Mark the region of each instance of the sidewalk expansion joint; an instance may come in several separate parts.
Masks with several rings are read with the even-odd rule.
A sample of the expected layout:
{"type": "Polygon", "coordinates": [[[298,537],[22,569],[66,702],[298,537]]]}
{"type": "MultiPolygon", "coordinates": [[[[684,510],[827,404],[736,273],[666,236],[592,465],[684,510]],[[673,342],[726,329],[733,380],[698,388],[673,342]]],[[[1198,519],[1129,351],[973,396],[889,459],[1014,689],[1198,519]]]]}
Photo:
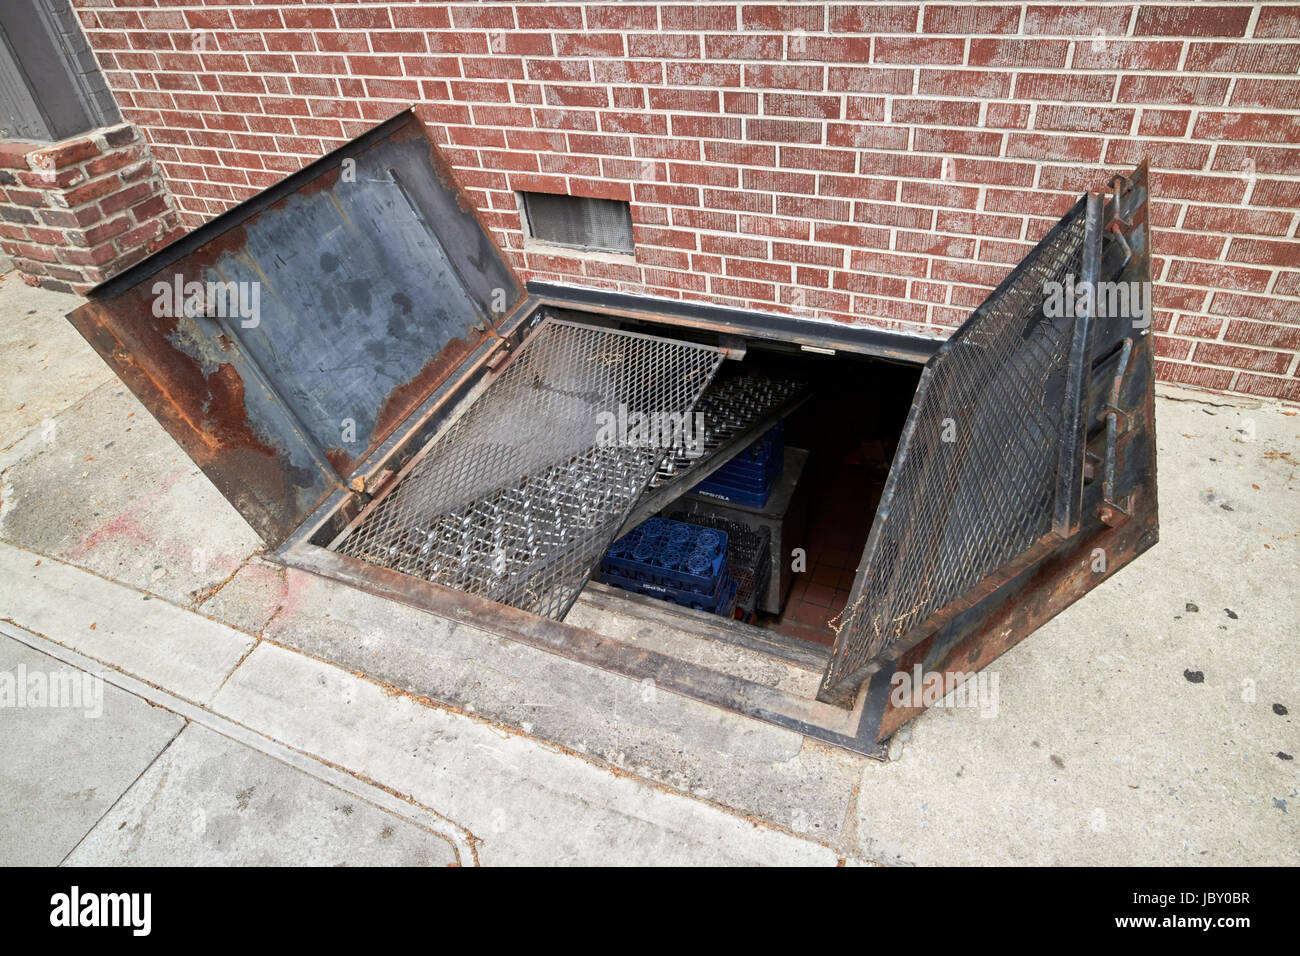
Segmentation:
{"type": "Polygon", "coordinates": [[[255,730],[79,653],[5,619],[0,625],[0,634],[72,667],[98,675],[107,683],[143,700],[234,741],[417,826],[449,842],[461,865],[473,866],[478,864],[476,845],[481,841],[466,829],[406,795],[309,753],[295,749],[255,730]]]}

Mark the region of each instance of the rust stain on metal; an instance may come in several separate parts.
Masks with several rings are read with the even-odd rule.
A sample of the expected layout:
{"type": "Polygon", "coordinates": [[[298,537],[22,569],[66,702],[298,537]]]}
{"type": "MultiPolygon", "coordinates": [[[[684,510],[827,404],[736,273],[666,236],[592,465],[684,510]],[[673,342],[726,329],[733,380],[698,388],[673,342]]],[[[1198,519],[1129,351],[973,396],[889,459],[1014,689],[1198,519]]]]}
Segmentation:
{"type": "Polygon", "coordinates": [[[262,442],[251,429],[248,422],[244,397],[244,384],[232,364],[224,364],[204,380],[208,394],[202,405],[204,415],[197,430],[209,441],[210,447],[249,448],[273,457],[275,450],[262,442]]]}
{"type": "MultiPolygon", "coordinates": [[[[947,678],[957,674],[970,675],[982,669],[1035,631],[1040,626],[1109,578],[1114,572],[1152,546],[1156,539],[1156,514],[1148,504],[1139,519],[1127,522],[1118,528],[1107,528],[1070,549],[1062,556],[1044,563],[1037,571],[1021,597],[1005,604],[971,635],[954,646],[942,661],[926,664],[925,659],[934,641],[934,635],[913,647],[898,659],[894,671],[909,672],[919,664],[928,672],[941,673],[947,678]],[[1091,556],[1097,547],[1105,550],[1111,570],[1109,574],[1094,573],[1091,556]]],[[[883,741],[904,724],[919,715],[925,707],[897,706],[887,703],[876,738],[883,741]]]]}
{"type": "Polygon", "coordinates": [[[352,457],[350,453],[343,449],[335,447],[325,449],[325,456],[336,472],[345,477],[351,470],[352,462],[352,457]]]}
{"type": "Polygon", "coordinates": [[[414,378],[393,390],[376,416],[375,436],[378,442],[385,438],[428,398],[432,391],[439,385],[469,356],[482,340],[482,335],[474,339],[452,339],[441,352],[428,362],[414,378]]]}
{"type": "Polygon", "coordinates": [[[96,349],[133,380],[127,383],[150,387],[162,401],[161,410],[175,425],[183,427],[197,442],[191,451],[208,452],[199,464],[205,464],[217,450],[226,448],[251,450],[272,457],[277,453],[250,428],[244,398],[244,383],[231,363],[224,363],[206,374],[199,360],[176,349],[171,343],[177,331],[176,319],[162,319],[147,328],[144,322],[129,328],[130,342],[118,335],[125,330],[120,323],[109,323],[98,305],[90,302],[69,316],[96,349]]]}
{"type": "Polygon", "coordinates": [[[146,282],[114,301],[111,311],[96,302],[87,303],[69,315],[70,321],[193,459],[226,495],[258,503],[255,513],[244,514],[263,537],[280,538],[292,530],[291,515],[283,513],[289,493],[279,451],[262,438],[250,422],[245,401],[245,384],[233,365],[225,361],[205,372],[204,362],[176,347],[178,319],[152,316],[150,283],[146,282]],[[114,316],[133,314],[142,318],[132,322],[117,321],[114,316]]]}

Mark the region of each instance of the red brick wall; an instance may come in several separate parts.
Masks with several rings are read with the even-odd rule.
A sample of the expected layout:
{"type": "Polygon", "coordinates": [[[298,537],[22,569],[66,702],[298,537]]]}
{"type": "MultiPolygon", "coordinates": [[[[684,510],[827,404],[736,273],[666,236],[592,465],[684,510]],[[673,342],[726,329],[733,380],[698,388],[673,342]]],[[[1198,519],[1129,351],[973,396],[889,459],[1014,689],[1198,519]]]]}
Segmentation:
{"type": "Polygon", "coordinates": [[[11,258],[28,283],[66,292],[83,292],[185,233],[180,216],[138,130],[127,123],[94,131],[53,144],[0,141],[0,248],[11,258]]]}
{"type": "Polygon", "coordinates": [[[73,0],[124,114],[145,131],[188,224],[198,224],[413,101],[522,275],[795,313],[815,319],[951,330],[1085,188],[1151,156],[1159,371],[1165,381],[1300,401],[1296,351],[1300,349],[1300,78],[1300,6],[1243,2],[1090,3],[413,3],[73,0]],[[637,247],[634,263],[525,250],[514,189],[631,199],[637,247]]]}

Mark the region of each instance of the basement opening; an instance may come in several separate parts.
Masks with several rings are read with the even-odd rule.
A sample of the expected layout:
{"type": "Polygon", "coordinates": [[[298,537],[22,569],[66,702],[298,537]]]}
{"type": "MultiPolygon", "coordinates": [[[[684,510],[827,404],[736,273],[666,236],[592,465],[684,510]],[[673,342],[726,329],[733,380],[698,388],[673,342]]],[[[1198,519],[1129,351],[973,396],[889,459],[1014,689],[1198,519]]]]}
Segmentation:
{"type": "Polygon", "coordinates": [[[722,336],[560,308],[540,313],[541,345],[520,355],[526,374],[498,371],[499,386],[471,400],[342,531],[321,532],[313,543],[379,566],[600,631],[611,629],[610,608],[631,615],[650,598],[709,629],[722,621],[825,648],[834,642],[833,622],[845,607],[921,371],[920,366],[776,340],[722,336]],[[628,432],[657,412],[684,413],[687,439],[666,455],[656,444],[645,451],[591,448],[604,424],[616,442],[636,441],[628,432]],[[709,356],[727,355],[702,390],[672,389],[672,381],[703,378],[709,356]],[[587,369],[605,362],[630,375],[621,382],[587,369]],[[691,550],[701,533],[708,547],[691,550]],[[649,390],[641,379],[665,382],[649,390]]]}
{"type": "MultiPolygon", "coordinates": [[[[601,595],[603,607],[635,593],[670,603],[675,610],[709,624],[728,618],[768,632],[826,647],[834,643],[833,623],[844,610],[921,372],[920,366],[827,349],[810,351],[794,343],[743,339],[744,359],[726,363],[703,399],[707,406],[718,392],[721,413],[734,417],[745,412],[747,382],[790,382],[793,387],[790,411],[765,417],[756,429],[762,432],[729,463],[702,462],[706,468],[718,465],[711,478],[700,475],[697,464],[684,461],[683,482],[665,492],[654,480],[634,520],[660,519],[728,532],[728,573],[737,593],[723,596],[722,606],[706,608],[708,593],[658,586],[652,574],[619,575],[610,562],[601,562],[583,593],[601,595]]],[[[600,617],[590,612],[597,602],[581,600],[567,618],[600,630],[600,617]]],[[[628,609],[639,602],[623,601],[628,609]]]]}

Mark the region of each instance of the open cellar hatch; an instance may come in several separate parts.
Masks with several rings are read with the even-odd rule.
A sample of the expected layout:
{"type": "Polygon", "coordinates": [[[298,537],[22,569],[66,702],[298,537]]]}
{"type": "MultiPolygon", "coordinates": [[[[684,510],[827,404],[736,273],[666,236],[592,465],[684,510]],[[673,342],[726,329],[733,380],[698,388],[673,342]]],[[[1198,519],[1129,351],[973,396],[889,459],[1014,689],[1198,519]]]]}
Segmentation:
{"type": "Polygon", "coordinates": [[[1078,202],[949,340],[567,286],[519,283],[412,112],[402,113],[95,289],[70,319],[285,563],[637,680],[871,755],[921,705],[890,694],[892,676],[917,667],[958,684],[1153,544],[1157,538],[1145,166],[1078,202]],[[711,647],[796,669],[807,681],[763,680],[763,667],[725,667],[711,647]],[[659,630],[683,636],[689,646],[654,641],[659,630]]]}

